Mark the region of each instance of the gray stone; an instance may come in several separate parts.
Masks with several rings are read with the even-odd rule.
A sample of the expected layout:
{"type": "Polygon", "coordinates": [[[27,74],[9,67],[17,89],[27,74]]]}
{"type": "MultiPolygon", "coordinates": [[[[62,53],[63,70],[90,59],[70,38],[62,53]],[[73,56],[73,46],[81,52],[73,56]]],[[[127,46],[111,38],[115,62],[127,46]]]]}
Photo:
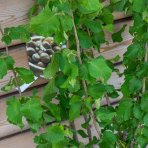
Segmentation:
{"type": "Polygon", "coordinates": [[[27,49],[27,53],[30,57],[31,56],[35,53],[35,49],[31,47],[28,47],[27,49]]]}
{"type": "Polygon", "coordinates": [[[46,49],[50,49],[51,47],[51,46],[47,41],[43,41],[42,46],[46,49]]]}
{"type": "Polygon", "coordinates": [[[40,55],[45,52],[43,50],[39,50],[38,53],[40,55]]]}
{"type": "Polygon", "coordinates": [[[46,53],[41,53],[40,56],[42,62],[45,63],[49,63],[50,61],[50,56],[46,53]]]}
{"type": "Polygon", "coordinates": [[[51,55],[55,52],[51,49],[46,49],[46,51],[45,52],[51,55]]]}
{"type": "Polygon", "coordinates": [[[35,53],[35,55],[34,53],[32,57],[33,61],[38,62],[40,61],[40,57],[38,53],[35,53]]]}
{"type": "Polygon", "coordinates": [[[54,51],[60,51],[62,49],[58,46],[54,46],[54,51]]]}
{"type": "Polygon", "coordinates": [[[27,47],[30,47],[35,48],[36,46],[37,45],[33,42],[28,42],[27,45],[27,47]]]}
{"type": "Polygon", "coordinates": [[[41,48],[37,47],[34,49],[38,52],[41,50],[39,49],[41,48]]]}
{"type": "Polygon", "coordinates": [[[38,62],[37,66],[42,67],[44,68],[45,66],[46,65],[42,62],[38,62]]]}

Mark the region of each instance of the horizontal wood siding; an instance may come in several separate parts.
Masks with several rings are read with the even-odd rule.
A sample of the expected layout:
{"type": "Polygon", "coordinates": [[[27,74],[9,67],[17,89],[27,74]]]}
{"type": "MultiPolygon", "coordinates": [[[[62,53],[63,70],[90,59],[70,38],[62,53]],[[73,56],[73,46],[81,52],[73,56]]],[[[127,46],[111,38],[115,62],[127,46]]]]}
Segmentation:
{"type": "MultiPolygon", "coordinates": [[[[7,27],[17,26],[23,24],[27,23],[28,19],[27,14],[32,5],[34,4],[35,0],[23,0],[25,1],[19,0],[0,0],[0,23],[3,29],[7,27]]],[[[119,12],[115,12],[116,13],[113,13],[114,17],[114,21],[115,20],[121,19],[127,17],[128,16],[123,13],[119,12]]],[[[22,42],[18,40],[12,42],[11,46],[14,45],[19,44],[22,42]]],[[[5,46],[0,40],[0,48],[4,48],[5,46]]],[[[109,2],[109,0],[106,0],[104,4],[107,5],[109,2]]],[[[0,34],[0,39],[2,36],[0,32],[0,34]]]]}
{"type": "MultiPolygon", "coordinates": [[[[35,148],[36,145],[34,144],[33,140],[34,134],[32,134],[29,130],[29,126],[28,126],[26,121],[24,121],[25,127],[23,130],[11,124],[7,121],[6,110],[6,101],[12,97],[10,96],[17,96],[18,94],[16,89],[11,92],[7,93],[3,92],[0,92],[0,144],[0,148],[35,148]]],[[[132,24],[132,22],[129,18],[125,20],[125,18],[129,17],[124,14],[119,12],[117,12],[112,15],[114,15],[115,25],[114,32],[116,32],[120,30],[124,24],[127,24],[127,26],[124,33],[122,34],[123,40],[121,43],[113,43],[112,38],[110,33],[105,32],[105,35],[108,42],[108,44],[103,44],[101,47],[101,51],[100,53],[95,50],[94,51],[96,57],[100,55],[104,56],[107,59],[112,59],[117,55],[121,56],[120,61],[122,61],[123,55],[125,52],[127,48],[131,43],[132,39],[132,37],[129,33],[129,28],[132,24]]],[[[33,4],[35,0],[23,0],[25,1],[17,0],[0,0],[0,23],[2,26],[2,28],[10,27],[12,26],[16,26],[27,23],[28,20],[27,15],[28,11],[31,7],[33,4]]],[[[12,45],[11,45],[9,53],[14,58],[15,62],[15,66],[29,68],[28,63],[25,44],[21,44],[23,43],[19,41],[13,41],[12,45]],[[15,45],[17,46],[12,46],[15,45]]],[[[24,91],[24,95],[32,95],[32,91],[33,87],[38,89],[38,93],[42,98],[42,90],[43,86],[48,82],[44,79],[40,78],[31,86],[32,87],[25,92],[24,91]]],[[[119,78],[115,73],[113,73],[111,79],[110,77],[109,83],[114,85],[117,88],[119,88],[121,84],[122,84],[124,80],[123,78],[119,78]]],[[[0,80],[0,89],[6,84],[7,84],[11,76],[13,76],[11,71],[9,71],[7,75],[8,76],[5,76],[3,80],[0,80]]],[[[81,117],[75,121],[75,124],[78,130],[80,127],[80,123],[83,122],[83,117],[81,117]]],[[[5,46],[0,40],[0,52],[4,52],[4,48],[5,46]]],[[[120,98],[109,100],[113,103],[116,103],[120,100],[122,96],[118,97],[120,98]]],[[[106,105],[106,99],[102,99],[101,105],[106,105]]],[[[116,67],[121,71],[123,71],[123,67],[119,65],[116,67]]],[[[106,0],[104,4],[107,5],[109,2],[109,0],[106,0]]],[[[92,127],[91,131],[95,134],[93,127],[92,127]]],[[[84,140],[81,136],[79,139],[84,140]]],[[[2,37],[1,33],[0,35],[0,39],[2,37]]]]}

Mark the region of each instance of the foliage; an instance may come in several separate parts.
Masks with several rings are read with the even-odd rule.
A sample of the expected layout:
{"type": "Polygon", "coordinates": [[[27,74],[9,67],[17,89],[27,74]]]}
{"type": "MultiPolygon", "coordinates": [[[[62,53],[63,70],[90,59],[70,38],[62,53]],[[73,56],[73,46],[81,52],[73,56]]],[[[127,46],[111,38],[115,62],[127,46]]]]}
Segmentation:
{"type": "MultiPolygon", "coordinates": [[[[6,45],[10,44],[12,40],[18,39],[28,41],[31,33],[46,36],[54,36],[55,43],[67,42],[69,46],[61,51],[56,52],[53,56],[51,62],[44,71],[44,75],[48,82],[43,91],[43,96],[38,98],[37,94],[29,97],[20,95],[20,98],[12,97],[7,102],[7,114],[9,122],[23,128],[23,123],[22,118],[25,117],[32,131],[36,132],[42,127],[54,121],[55,123],[51,125],[42,133],[34,138],[34,142],[37,144],[37,148],[47,148],[51,147],[55,148],[70,147],[92,147],[98,144],[101,148],[128,147],[138,147],[145,148],[148,141],[148,87],[147,83],[148,67],[148,61],[147,57],[148,53],[148,31],[148,0],[111,0],[109,6],[105,6],[101,0],[82,0],[78,1],[74,0],[37,0],[35,4],[29,12],[30,20],[27,25],[9,28],[5,28],[2,40],[6,45]],[[121,42],[123,33],[126,27],[126,24],[118,31],[114,33],[113,12],[122,11],[132,16],[133,24],[130,28],[129,32],[133,37],[133,41],[124,55],[123,62],[125,69],[123,73],[118,76],[124,75],[124,82],[120,89],[116,90],[112,85],[108,84],[108,81],[111,76],[112,72],[117,72],[113,67],[112,61],[107,61],[101,56],[95,58],[89,49],[100,50],[101,44],[107,42],[104,31],[112,32],[112,38],[113,42],[121,42]],[[89,141],[86,145],[75,138],[76,133],[84,138],[90,137],[89,129],[90,121],[92,121],[98,134],[96,125],[101,127],[101,133],[89,141]],[[89,117],[82,126],[82,130],[76,130],[67,125],[61,124],[61,121],[67,120],[71,123],[81,115],[86,117],[87,114],[89,117]],[[100,102],[104,97],[108,102],[108,98],[115,99],[118,95],[119,91],[123,96],[118,106],[114,107],[109,106],[100,107],[100,102]],[[83,129],[87,129],[87,134],[83,129]]],[[[22,83],[29,83],[33,81],[34,77],[32,72],[23,68],[14,66],[14,60],[7,54],[0,54],[0,76],[1,80],[7,74],[8,70],[12,70],[14,74],[7,85],[2,88],[3,91],[9,91],[15,87],[19,87],[22,83]]]]}

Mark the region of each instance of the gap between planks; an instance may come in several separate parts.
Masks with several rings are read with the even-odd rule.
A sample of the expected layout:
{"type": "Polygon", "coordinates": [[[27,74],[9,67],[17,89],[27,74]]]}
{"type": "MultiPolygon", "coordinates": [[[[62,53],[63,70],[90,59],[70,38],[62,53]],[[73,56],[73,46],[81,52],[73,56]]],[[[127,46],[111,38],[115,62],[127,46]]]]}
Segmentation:
{"type": "MultiPolygon", "coordinates": [[[[2,26],[2,28],[12,27],[20,25],[25,24],[28,22],[28,17],[27,15],[29,10],[33,5],[35,1],[33,0],[27,0],[23,1],[17,0],[1,0],[0,11],[0,23],[2,26]]],[[[115,21],[124,19],[128,17],[130,17],[129,16],[122,12],[115,12],[113,13],[114,19],[115,21]]],[[[14,40],[10,46],[16,45],[22,43],[20,40],[14,40]]],[[[0,40],[0,48],[4,48],[5,46],[0,40]]],[[[104,5],[108,5],[109,4],[109,0],[106,0],[104,3],[104,5]]],[[[0,35],[0,39],[2,37],[1,33],[0,35]]]]}
{"type": "MultiPolygon", "coordinates": [[[[129,25],[130,27],[132,23],[133,22],[129,20],[125,22],[118,22],[115,26],[116,31],[120,30],[120,28],[124,25],[122,24],[127,24],[128,26],[122,36],[123,36],[123,41],[120,43],[113,43],[111,38],[111,34],[110,33],[106,33],[106,37],[109,42],[109,45],[103,44],[101,48],[101,53],[98,53],[95,49],[94,52],[96,57],[100,55],[104,56],[107,59],[111,59],[118,55],[121,56],[120,61],[122,61],[123,54],[124,54],[127,48],[131,43],[132,41],[132,37],[129,33],[128,31],[129,29],[129,25]]],[[[10,54],[15,60],[16,64],[15,66],[19,67],[24,67],[29,68],[28,63],[27,55],[25,46],[24,43],[21,47],[21,45],[13,47],[10,47],[10,54]]],[[[3,80],[0,80],[0,89],[5,85],[7,84],[9,80],[12,75],[12,72],[8,72],[7,76],[5,76],[3,80]]],[[[46,81],[44,79],[40,78],[30,87],[33,87],[42,84],[46,83],[46,81]]],[[[0,92],[0,96],[2,96],[8,94],[8,93],[2,92],[0,92]]],[[[16,92],[18,90],[14,90],[10,92],[9,93],[16,92]]]]}
{"type": "MultiPolygon", "coordinates": [[[[0,115],[0,139],[5,139],[3,138],[14,134],[19,133],[23,131],[28,129],[29,128],[27,123],[25,122],[24,121],[25,128],[22,130],[16,126],[9,123],[8,123],[6,115],[6,103],[7,99],[10,99],[8,98],[4,98],[0,100],[0,106],[1,110],[0,115]]],[[[119,78],[116,73],[113,73],[109,81],[109,83],[115,86],[116,88],[120,88],[120,87],[124,80],[123,78],[119,78]]],[[[115,104],[116,103],[119,101],[122,96],[121,94],[120,97],[116,99],[110,99],[111,103],[115,104]]],[[[42,87],[41,87],[39,88],[38,89],[38,94],[42,99],[42,87]]],[[[32,95],[32,91],[28,91],[23,94],[26,96],[28,96],[32,95]]],[[[101,102],[102,107],[103,106],[108,104],[107,103],[105,99],[104,98],[101,102]]],[[[123,67],[120,65],[115,68],[118,68],[122,73],[123,71],[123,67]]],[[[15,94],[16,97],[19,94],[15,94]]]]}

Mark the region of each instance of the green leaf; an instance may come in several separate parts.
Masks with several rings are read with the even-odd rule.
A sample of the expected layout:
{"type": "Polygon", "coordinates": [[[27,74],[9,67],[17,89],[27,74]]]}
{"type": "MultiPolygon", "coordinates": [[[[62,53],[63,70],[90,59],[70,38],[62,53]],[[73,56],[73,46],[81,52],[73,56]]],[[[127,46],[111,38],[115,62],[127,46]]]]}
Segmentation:
{"type": "Polygon", "coordinates": [[[134,43],[132,44],[128,47],[127,51],[124,56],[124,64],[127,60],[128,63],[129,59],[131,61],[139,59],[140,60],[144,57],[145,53],[145,48],[143,47],[144,46],[138,43],[134,43]]]}
{"type": "Polygon", "coordinates": [[[137,71],[137,76],[141,78],[146,77],[148,76],[148,62],[146,62],[141,65],[140,66],[137,71]]]}
{"type": "Polygon", "coordinates": [[[64,128],[63,126],[55,125],[52,126],[47,129],[48,136],[48,140],[53,144],[59,143],[64,140],[65,133],[64,128]]]}
{"type": "Polygon", "coordinates": [[[94,59],[93,60],[89,62],[88,67],[90,75],[95,78],[98,78],[106,82],[110,77],[112,73],[112,71],[108,66],[106,63],[105,59],[101,57],[94,59]]]}
{"type": "Polygon", "coordinates": [[[148,138],[148,127],[144,127],[143,131],[142,132],[145,137],[148,138]]]}
{"type": "Polygon", "coordinates": [[[96,33],[99,33],[103,31],[103,29],[101,23],[98,21],[94,21],[88,20],[84,22],[87,28],[88,27],[92,32],[96,33]]]}
{"type": "Polygon", "coordinates": [[[32,18],[30,24],[30,31],[36,34],[42,35],[45,36],[49,36],[53,34],[58,31],[60,23],[58,17],[50,10],[48,6],[46,8],[42,10],[43,11],[39,13],[39,15],[32,18]]]}
{"type": "Polygon", "coordinates": [[[141,13],[142,11],[143,13],[143,11],[146,7],[146,1],[148,0],[139,0],[141,1],[137,0],[134,0],[133,3],[133,11],[141,13]]]}
{"type": "Polygon", "coordinates": [[[62,14],[60,17],[59,15],[61,25],[63,30],[66,32],[72,30],[73,24],[71,16],[67,15],[63,16],[62,14]]]}
{"type": "Polygon", "coordinates": [[[132,94],[135,92],[139,91],[142,87],[142,83],[141,80],[140,80],[135,77],[133,77],[129,82],[129,90],[131,93],[132,94]]]}
{"type": "Polygon", "coordinates": [[[13,80],[14,80],[11,76],[10,79],[8,83],[1,88],[2,91],[7,92],[8,92],[15,88],[15,83],[14,85],[13,80]]]}
{"type": "Polygon", "coordinates": [[[103,134],[102,140],[101,140],[100,144],[99,144],[101,148],[114,148],[115,142],[116,144],[117,139],[113,132],[109,131],[105,131],[103,134]]]}
{"type": "Polygon", "coordinates": [[[32,132],[35,133],[38,131],[41,126],[41,122],[32,122],[29,120],[27,121],[29,125],[32,132]]]}
{"type": "Polygon", "coordinates": [[[81,137],[86,138],[89,136],[82,130],[81,130],[76,131],[80,134],[78,135],[81,135],[81,137]]]}
{"type": "Polygon", "coordinates": [[[141,148],[146,148],[148,142],[147,138],[146,138],[143,136],[139,136],[138,138],[137,136],[137,141],[141,148]]]}
{"type": "Polygon", "coordinates": [[[144,112],[148,113],[148,107],[147,109],[148,105],[148,92],[147,92],[142,96],[141,103],[141,108],[144,112]]]}
{"type": "Polygon", "coordinates": [[[7,37],[8,35],[10,39],[11,37],[11,40],[19,40],[17,39],[24,41],[28,41],[30,37],[30,33],[28,31],[26,26],[21,25],[16,27],[6,28],[4,31],[4,36],[6,33],[7,37]]]}
{"type": "Polygon", "coordinates": [[[112,120],[116,115],[116,114],[115,110],[111,107],[102,107],[98,109],[98,111],[97,109],[95,113],[98,120],[99,121],[103,122],[103,124],[111,124],[112,120]]]}
{"type": "Polygon", "coordinates": [[[104,25],[104,29],[111,33],[115,32],[114,31],[114,25],[113,24],[109,24],[105,26],[104,25]]]}
{"type": "Polygon", "coordinates": [[[88,88],[88,92],[91,97],[95,99],[101,98],[106,91],[105,86],[103,84],[97,83],[99,84],[89,85],[88,88]]]}
{"type": "Polygon", "coordinates": [[[58,89],[55,84],[55,79],[50,79],[52,80],[49,80],[48,84],[44,87],[43,92],[43,98],[45,101],[49,101],[50,100],[55,96],[58,91],[58,89]]]}
{"type": "Polygon", "coordinates": [[[73,120],[80,116],[81,104],[81,97],[77,96],[73,96],[71,99],[69,105],[70,103],[69,117],[70,121],[74,121],[73,120]]]}
{"type": "Polygon", "coordinates": [[[112,38],[113,42],[121,42],[123,40],[122,35],[122,34],[124,31],[126,27],[126,25],[124,25],[120,30],[112,35],[112,38]]]}
{"type": "Polygon", "coordinates": [[[142,116],[142,114],[143,114],[139,104],[135,104],[133,108],[133,111],[134,117],[140,120],[142,116]]]}
{"type": "Polygon", "coordinates": [[[48,102],[48,104],[46,104],[46,105],[51,113],[56,119],[57,121],[61,121],[61,115],[60,106],[59,105],[48,102]]]}
{"type": "Polygon", "coordinates": [[[21,105],[20,101],[15,97],[10,98],[7,102],[7,111],[8,121],[13,124],[17,125],[21,128],[25,127],[24,126],[22,120],[21,105]]]}
{"type": "Polygon", "coordinates": [[[109,9],[103,9],[102,11],[101,18],[103,22],[107,25],[108,24],[109,25],[113,25],[114,18],[112,12],[109,11],[109,9]]]}
{"type": "Polygon", "coordinates": [[[29,120],[33,122],[39,122],[41,120],[43,112],[43,110],[41,106],[41,101],[40,103],[39,99],[35,98],[30,98],[26,103],[22,104],[21,111],[22,115],[24,116],[29,120]]]}
{"type": "Polygon", "coordinates": [[[103,7],[101,3],[100,4],[99,0],[90,0],[92,1],[88,0],[81,0],[80,2],[79,0],[79,5],[80,7],[79,8],[81,12],[82,13],[87,14],[92,13],[98,11],[96,12],[100,12],[103,7]]]}
{"type": "Polygon", "coordinates": [[[148,114],[146,114],[143,119],[145,126],[147,126],[148,128],[148,114]]]}
{"type": "Polygon", "coordinates": [[[33,82],[34,80],[34,75],[32,71],[21,67],[18,67],[14,69],[16,70],[16,71],[20,77],[21,77],[24,82],[28,84],[29,83],[33,82]]]}
{"type": "Polygon", "coordinates": [[[119,122],[122,121],[126,121],[130,119],[131,117],[132,112],[133,108],[132,110],[133,106],[133,104],[131,99],[124,99],[124,97],[121,101],[117,110],[117,118],[119,122]]]}
{"type": "Polygon", "coordinates": [[[85,32],[79,31],[78,34],[79,39],[81,48],[86,48],[87,49],[92,47],[93,45],[91,37],[85,32]]]}
{"type": "Polygon", "coordinates": [[[37,148],[48,148],[52,147],[51,141],[50,143],[47,139],[48,135],[47,133],[43,133],[38,136],[35,136],[34,141],[37,145],[38,143],[37,148]]]}
{"type": "Polygon", "coordinates": [[[7,65],[4,59],[0,59],[0,79],[2,79],[7,73],[7,65]]]}
{"type": "Polygon", "coordinates": [[[51,63],[48,64],[47,68],[45,68],[44,73],[44,77],[46,78],[50,78],[48,79],[55,77],[56,72],[58,72],[59,68],[59,64],[57,59],[56,56],[57,55],[54,55],[51,60],[51,63]]]}
{"type": "Polygon", "coordinates": [[[7,56],[5,59],[6,64],[8,69],[11,70],[14,68],[15,61],[14,60],[11,56],[7,56]]]}
{"type": "Polygon", "coordinates": [[[140,79],[139,79],[134,76],[131,77],[131,76],[127,77],[126,78],[126,79],[121,88],[122,92],[124,95],[125,96],[130,96],[130,94],[135,94],[140,91],[142,87],[142,83],[140,79]]]}
{"type": "Polygon", "coordinates": [[[12,41],[12,40],[9,35],[3,35],[2,39],[1,39],[6,45],[10,45],[12,41]]]}

